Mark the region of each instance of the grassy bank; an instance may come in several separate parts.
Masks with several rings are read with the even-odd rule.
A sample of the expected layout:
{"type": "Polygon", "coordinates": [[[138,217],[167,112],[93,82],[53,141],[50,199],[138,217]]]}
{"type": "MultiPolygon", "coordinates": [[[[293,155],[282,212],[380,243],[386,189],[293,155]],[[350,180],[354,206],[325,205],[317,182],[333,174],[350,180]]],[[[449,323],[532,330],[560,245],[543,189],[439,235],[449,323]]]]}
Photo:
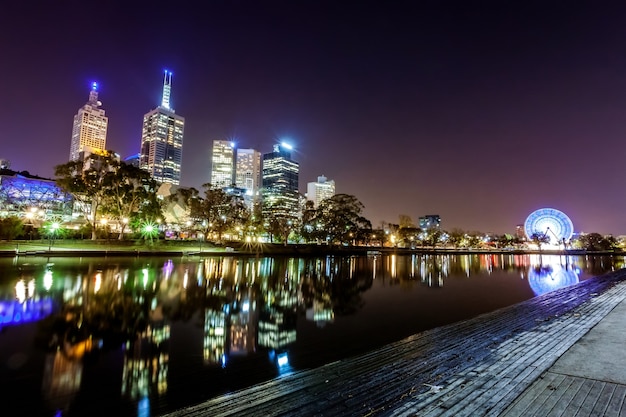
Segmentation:
{"type": "Polygon", "coordinates": [[[37,240],[29,241],[15,240],[13,241],[0,241],[0,254],[5,256],[24,255],[63,255],[74,256],[79,253],[86,255],[140,255],[153,253],[158,254],[174,253],[183,255],[192,254],[222,254],[226,255],[235,254],[293,255],[298,256],[335,254],[339,255],[364,254],[373,252],[407,254],[417,253],[458,254],[537,254],[580,255],[588,254],[599,255],[612,255],[625,256],[624,251],[590,252],[582,250],[552,251],[544,250],[540,251],[519,249],[472,249],[424,248],[409,249],[388,247],[338,246],[333,246],[310,244],[291,244],[287,245],[266,243],[261,244],[257,243],[253,244],[237,242],[228,242],[221,244],[210,242],[162,240],[147,241],[143,240],[56,240],[52,241],[44,240],[37,240]]]}

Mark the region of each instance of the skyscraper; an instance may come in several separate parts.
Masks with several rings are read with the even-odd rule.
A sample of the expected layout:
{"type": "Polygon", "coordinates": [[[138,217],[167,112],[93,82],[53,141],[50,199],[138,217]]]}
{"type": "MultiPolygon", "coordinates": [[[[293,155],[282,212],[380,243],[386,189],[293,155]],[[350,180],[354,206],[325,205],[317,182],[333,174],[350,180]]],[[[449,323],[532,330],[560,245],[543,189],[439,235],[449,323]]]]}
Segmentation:
{"type": "Polygon", "coordinates": [[[161,183],[171,183],[179,186],[181,171],[184,126],[185,118],[176,114],[170,106],[170,99],[172,76],[172,72],[165,70],[161,105],[144,115],[143,122],[141,147],[139,167],[148,171],[155,180],[161,183]]]}
{"type": "Polygon", "coordinates": [[[235,186],[246,190],[246,194],[253,196],[256,196],[261,186],[261,156],[260,152],[253,149],[236,149],[235,186]]]}
{"type": "Polygon", "coordinates": [[[326,177],[322,175],[317,177],[317,182],[309,182],[307,185],[307,199],[313,201],[315,209],[317,208],[322,200],[329,198],[335,195],[335,183],[333,179],[329,181],[326,177]]]}
{"type": "Polygon", "coordinates": [[[69,158],[70,161],[78,160],[81,151],[101,151],[105,150],[108,121],[104,110],[99,107],[103,104],[98,99],[97,83],[93,82],[88,102],[82,107],[78,111],[73,120],[73,125],[69,158]]]}
{"type": "Polygon", "coordinates": [[[233,142],[221,140],[214,140],[213,142],[211,162],[211,186],[220,188],[232,186],[235,182],[235,148],[233,142]]]}
{"type": "Polygon", "coordinates": [[[279,217],[293,218],[298,216],[299,210],[299,197],[298,186],[299,164],[291,159],[291,147],[285,144],[276,144],[272,153],[263,154],[263,161],[262,176],[264,207],[265,214],[272,214],[279,217]]]}

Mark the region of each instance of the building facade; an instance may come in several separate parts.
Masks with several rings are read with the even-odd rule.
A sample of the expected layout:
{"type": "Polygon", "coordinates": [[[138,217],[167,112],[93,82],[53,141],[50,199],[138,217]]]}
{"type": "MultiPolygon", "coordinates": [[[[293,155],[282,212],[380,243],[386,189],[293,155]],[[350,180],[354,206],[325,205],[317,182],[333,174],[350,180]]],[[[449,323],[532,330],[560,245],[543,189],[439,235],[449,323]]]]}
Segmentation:
{"type": "Polygon", "coordinates": [[[245,189],[247,194],[253,196],[257,195],[261,186],[261,156],[260,152],[253,149],[237,149],[236,152],[235,179],[235,185],[239,188],[245,189]]]}
{"type": "Polygon", "coordinates": [[[213,143],[211,161],[211,178],[210,182],[213,187],[223,188],[233,186],[235,183],[235,147],[233,142],[221,140],[214,140],[213,143]]]}
{"type": "Polygon", "coordinates": [[[334,180],[328,180],[324,175],[317,177],[317,182],[309,182],[307,185],[307,199],[313,202],[316,209],[322,200],[329,198],[335,195],[335,184],[334,180]]]}
{"type": "Polygon", "coordinates": [[[291,148],[283,143],[279,145],[274,145],[273,152],[269,153],[263,154],[262,176],[263,198],[263,207],[264,215],[270,215],[287,218],[293,218],[298,217],[300,210],[298,185],[299,169],[299,164],[291,158],[291,148]]]}
{"type": "Polygon", "coordinates": [[[93,82],[88,101],[83,107],[82,106],[74,117],[69,157],[70,161],[78,160],[80,152],[90,149],[105,150],[108,124],[108,118],[105,114],[104,110],[99,107],[103,104],[98,99],[97,83],[93,82]]]}
{"type": "Polygon", "coordinates": [[[436,215],[427,215],[419,217],[419,227],[424,230],[441,229],[441,220],[440,216],[435,214],[436,215]]]}
{"type": "Polygon", "coordinates": [[[14,216],[27,218],[30,224],[39,223],[50,216],[63,217],[72,215],[73,200],[70,194],[63,192],[54,180],[33,176],[26,172],[17,172],[6,169],[0,169],[0,217],[14,216]]]}
{"type": "Polygon", "coordinates": [[[161,183],[171,183],[176,185],[180,183],[185,118],[176,114],[170,106],[170,100],[172,73],[166,70],[164,78],[163,92],[161,105],[144,115],[143,122],[139,166],[150,173],[155,180],[161,183]]]}

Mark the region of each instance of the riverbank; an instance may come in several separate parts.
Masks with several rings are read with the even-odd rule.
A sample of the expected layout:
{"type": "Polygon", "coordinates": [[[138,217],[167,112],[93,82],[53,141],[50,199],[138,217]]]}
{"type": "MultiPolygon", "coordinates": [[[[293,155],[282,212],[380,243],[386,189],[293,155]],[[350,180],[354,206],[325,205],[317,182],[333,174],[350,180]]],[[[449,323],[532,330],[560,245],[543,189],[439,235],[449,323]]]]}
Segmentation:
{"type": "Polygon", "coordinates": [[[0,242],[0,256],[137,256],[187,256],[194,255],[198,256],[229,255],[277,255],[308,256],[332,254],[341,255],[373,255],[385,253],[408,254],[418,253],[457,254],[512,254],[516,255],[531,254],[576,255],[626,255],[625,251],[548,250],[510,249],[463,249],[419,247],[414,249],[386,247],[356,246],[333,246],[309,244],[242,244],[237,242],[220,245],[209,243],[166,241],[156,242],[152,244],[140,243],[129,241],[58,241],[53,244],[43,241],[17,241],[7,242],[0,242]]]}
{"type": "Polygon", "coordinates": [[[405,255],[410,254],[504,254],[523,255],[528,254],[573,255],[626,255],[625,251],[590,251],[570,249],[566,250],[495,249],[463,249],[419,247],[413,249],[371,246],[334,246],[310,244],[292,244],[250,243],[230,242],[223,244],[216,244],[211,242],[159,240],[151,243],[143,241],[122,241],[106,240],[92,241],[60,240],[52,241],[41,240],[37,241],[0,241],[0,256],[8,257],[21,256],[175,256],[213,256],[217,255],[234,256],[277,256],[281,255],[292,256],[359,255],[372,255],[390,253],[405,255]]]}

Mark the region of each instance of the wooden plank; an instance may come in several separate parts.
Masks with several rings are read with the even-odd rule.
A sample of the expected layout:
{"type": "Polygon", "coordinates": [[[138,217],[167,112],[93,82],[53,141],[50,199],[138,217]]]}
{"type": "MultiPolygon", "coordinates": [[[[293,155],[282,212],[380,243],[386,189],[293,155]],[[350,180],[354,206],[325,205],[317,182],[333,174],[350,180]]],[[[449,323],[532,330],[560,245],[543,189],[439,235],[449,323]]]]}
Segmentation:
{"type": "Polygon", "coordinates": [[[605,412],[605,417],[618,417],[626,396],[626,386],[622,385],[616,384],[615,389],[611,398],[608,403],[607,408],[605,412]]]}

